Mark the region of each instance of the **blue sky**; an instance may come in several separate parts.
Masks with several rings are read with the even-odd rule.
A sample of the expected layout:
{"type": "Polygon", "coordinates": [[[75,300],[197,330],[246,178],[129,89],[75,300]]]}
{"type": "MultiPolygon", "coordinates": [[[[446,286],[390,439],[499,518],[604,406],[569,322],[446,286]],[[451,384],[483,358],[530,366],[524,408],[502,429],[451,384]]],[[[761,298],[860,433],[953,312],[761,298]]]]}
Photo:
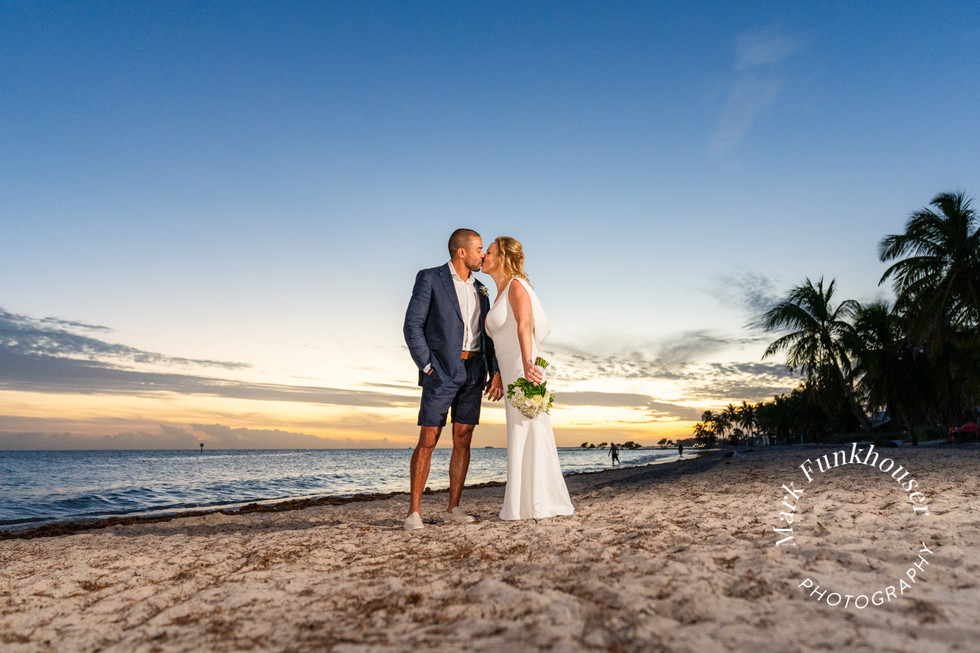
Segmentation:
{"type": "MultiPolygon", "coordinates": [[[[401,339],[401,322],[416,270],[445,262],[447,235],[459,225],[524,241],[529,272],[554,326],[548,349],[564,404],[554,413],[562,445],[589,439],[655,439],[687,433],[700,410],[743,399],[758,401],[794,384],[776,361],[759,361],[769,337],[746,326],[758,309],[807,276],[837,278],[842,298],[888,298],[875,246],[940,191],[977,190],[980,144],[980,6],[972,2],[553,3],[549,2],[88,3],[1,2],[0,7],[0,280],[0,433],[0,447],[22,446],[27,433],[73,433],[90,445],[100,437],[133,434],[133,442],[166,441],[165,433],[234,446],[215,426],[267,447],[315,436],[337,446],[401,446],[414,438],[414,368],[401,339]]],[[[486,442],[502,442],[502,411],[487,408],[486,442]]]]}

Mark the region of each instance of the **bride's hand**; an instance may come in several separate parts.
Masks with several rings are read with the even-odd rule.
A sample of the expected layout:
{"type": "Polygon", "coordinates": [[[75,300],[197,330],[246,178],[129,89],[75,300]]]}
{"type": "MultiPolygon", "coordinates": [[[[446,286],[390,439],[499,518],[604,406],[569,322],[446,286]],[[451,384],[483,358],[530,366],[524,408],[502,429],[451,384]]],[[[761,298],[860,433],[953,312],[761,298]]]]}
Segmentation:
{"type": "Polygon", "coordinates": [[[531,361],[523,361],[524,373],[524,378],[531,383],[538,384],[544,380],[543,368],[536,365],[531,361]]]}

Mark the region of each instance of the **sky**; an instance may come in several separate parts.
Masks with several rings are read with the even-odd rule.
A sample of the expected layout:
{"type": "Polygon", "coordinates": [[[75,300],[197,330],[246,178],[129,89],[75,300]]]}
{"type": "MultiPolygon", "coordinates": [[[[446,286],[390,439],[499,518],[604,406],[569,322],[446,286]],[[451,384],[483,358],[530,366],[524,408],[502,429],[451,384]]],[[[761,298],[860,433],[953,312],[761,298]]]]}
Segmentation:
{"type": "MultiPolygon", "coordinates": [[[[527,272],[549,316],[553,334],[543,345],[557,398],[552,414],[558,445],[686,438],[703,410],[768,399],[797,385],[780,358],[761,359],[771,335],[753,325],[758,315],[803,279],[836,279],[840,299],[890,299],[876,245],[940,192],[980,190],[980,3],[932,2],[56,2],[0,0],[0,449],[153,448],[409,447],[417,441],[418,374],[403,342],[402,324],[416,271],[448,261],[447,238],[457,226],[520,239],[525,247],[527,272]]],[[[486,403],[474,446],[505,446],[501,405],[486,403]]]]}

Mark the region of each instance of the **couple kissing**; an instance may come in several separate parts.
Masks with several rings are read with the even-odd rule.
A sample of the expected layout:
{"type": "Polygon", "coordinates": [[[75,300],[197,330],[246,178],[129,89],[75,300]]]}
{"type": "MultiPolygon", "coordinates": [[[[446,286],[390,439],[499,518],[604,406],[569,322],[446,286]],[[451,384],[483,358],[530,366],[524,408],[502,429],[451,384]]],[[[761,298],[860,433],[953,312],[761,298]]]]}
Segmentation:
{"type": "MultiPolygon", "coordinates": [[[[483,396],[494,402],[504,398],[506,388],[521,378],[534,385],[545,381],[546,372],[539,363],[539,345],[551,333],[547,318],[525,274],[522,243],[511,237],[497,237],[484,252],[482,238],[475,230],[462,228],[455,230],[448,241],[449,263],[418,272],[404,321],[404,337],[418,370],[422,394],[418,422],[421,431],[410,464],[410,509],[404,525],[406,530],[423,529],[421,498],[429,473],[432,452],[449,417],[452,424],[452,451],[449,469],[449,501],[443,520],[450,523],[470,523],[476,519],[459,506],[469,462],[474,427],[479,423],[483,396]],[[495,300],[491,303],[489,289],[472,274],[479,271],[492,277],[496,287],[495,300]]],[[[508,397],[505,401],[507,432],[507,476],[501,520],[534,519],[574,513],[561,470],[549,413],[543,410],[530,418],[508,397]]]]}

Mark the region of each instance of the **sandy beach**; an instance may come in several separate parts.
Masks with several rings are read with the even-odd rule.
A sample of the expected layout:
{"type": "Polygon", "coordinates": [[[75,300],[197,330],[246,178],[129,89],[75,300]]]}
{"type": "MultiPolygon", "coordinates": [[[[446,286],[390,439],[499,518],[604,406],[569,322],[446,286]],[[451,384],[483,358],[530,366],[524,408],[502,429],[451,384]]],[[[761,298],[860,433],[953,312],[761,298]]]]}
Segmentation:
{"type": "Polygon", "coordinates": [[[727,457],[720,454],[673,463],[568,477],[576,515],[533,522],[498,521],[503,487],[467,490],[463,506],[479,519],[471,525],[442,525],[446,493],[427,494],[423,501],[425,529],[408,534],[401,529],[408,496],[272,512],[203,515],[89,530],[66,535],[0,541],[0,647],[4,651],[410,651],[414,650],[695,651],[974,651],[980,634],[980,447],[975,445],[880,449],[881,459],[863,464],[848,447],[759,448],[727,457]],[[833,453],[847,449],[852,462],[833,466],[833,453]],[[908,472],[901,482],[886,459],[908,472]]]}

